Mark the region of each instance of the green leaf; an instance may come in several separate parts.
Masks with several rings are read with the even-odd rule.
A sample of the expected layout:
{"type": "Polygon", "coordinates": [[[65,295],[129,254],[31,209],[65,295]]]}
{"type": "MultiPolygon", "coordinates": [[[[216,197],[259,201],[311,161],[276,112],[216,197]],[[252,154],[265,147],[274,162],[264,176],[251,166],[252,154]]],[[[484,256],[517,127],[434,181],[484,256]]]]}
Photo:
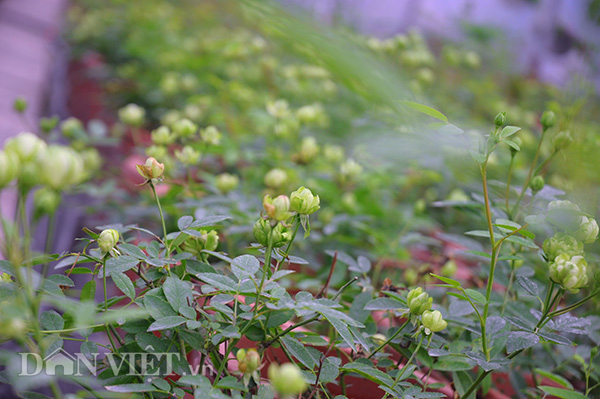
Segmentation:
{"type": "Polygon", "coordinates": [[[133,300],[136,295],[135,288],[131,280],[124,273],[118,272],[113,272],[111,275],[112,279],[117,287],[126,295],[133,300]]]}
{"type": "Polygon", "coordinates": [[[157,320],[170,316],[178,316],[174,309],[170,306],[168,302],[156,295],[148,294],[144,296],[143,302],[145,308],[152,317],[157,320]]]}
{"type": "Polygon", "coordinates": [[[281,338],[281,340],[284,345],[295,358],[306,367],[311,370],[316,366],[316,362],[309,353],[306,349],[302,343],[288,335],[286,335],[281,338]]]}
{"type": "Polygon", "coordinates": [[[570,382],[565,378],[559,375],[553,373],[549,371],[537,368],[535,370],[536,373],[553,381],[559,384],[568,389],[573,390],[574,390],[574,388],[570,382]]]}
{"type": "Polygon", "coordinates": [[[588,399],[588,397],[582,394],[572,390],[565,389],[548,386],[538,386],[542,391],[553,396],[564,399],[588,399]]]}
{"type": "Polygon", "coordinates": [[[226,276],[220,274],[212,273],[201,273],[196,275],[198,278],[208,284],[220,290],[230,291],[237,292],[237,283],[230,278],[226,276]]]}
{"type": "Polygon", "coordinates": [[[244,390],[245,389],[244,385],[235,378],[236,377],[230,376],[228,376],[223,378],[214,385],[215,388],[226,389],[240,390],[244,390]]]}
{"type": "Polygon", "coordinates": [[[350,348],[354,349],[354,339],[346,324],[341,320],[339,318],[333,317],[329,314],[325,312],[319,312],[324,316],[335,329],[343,339],[347,343],[350,348]]]}
{"type": "Polygon", "coordinates": [[[231,264],[232,272],[240,279],[249,276],[253,276],[260,268],[260,263],[256,257],[249,255],[243,255],[237,257],[232,260],[231,264]]]}
{"type": "Polygon", "coordinates": [[[342,366],[341,370],[348,372],[354,372],[370,380],[382,385],[390,387],[394,384],[394,380],[387,374],[376,368],[371,365],[358,361],[348,363],[342,366]]]}
{"type": "Polygon", "coordinates": [[[212,215],[214,216],[210,216],[194,221],[190,226],[190,228],[198,228],[202,227],[213,226],[225,220],[231,219],[231,217],[230,216],[222,215],[212,215]]]}
{"type": "Polygon", "coordinates": [[[460,287],[461,285],[461,283],[459,281],[446,277],[431,273],[429,274],[433,276],[444,282],[454,287],[460,287]]]}
{"type": "Polygon", "coordinates": [[[191,286],[187,283],[181,280],[175,276],[169,276],[165,281],[162,287],[166,298],[169,303],[173,309],[179,309],[184,306],[189,306],[194,303],[193,298],[192,290],[191,286]]]}
{"type": "Polygon", "coordinates": [[[444,357],[434,364],[433,368],[436,370],[447,371],[461,371],[470,370],[474,367],[470,363],[464,360],[448,357],[444,357]]]}
{"type": "Polygon", "coordinates": [[[62,316],[53,310],[43,312],[40,316],[40,321],[43,328],[47,330],[60,330],[64,328],[64,320],[62,316]]]}
{"type": "MultiPolygon", "coordinates": [[[[135,267],[139,262],[140,260],[128,255],[123,255],[116,258],[110,257],[106,262],[106,277],[110,276],[112,272],[125,272],[135,267]]],[[[103,272],[100,270],[100,276],[103,276],[103,272]]]]}
{"type": "Polygon", "coordinates": [[[463,234],[472,236],[481,237],[490,238],[490,234],[489,231],[485,230],[474,230],[466,232],[463,234]]]}
{"type": "Polygon", "coordinates": [[[210,380],[206,377],[202,375],[185,375],[187,376],[183,376],[178,380],[178,384],[185,385],[196,386],[207,387],[209,390],[212,386],[210,380]]]}
{"type": "Polygon", "coordinates": [[[529,248],[535,249],[539,249],[539,247],[531,240],[527,238],[521,237],[514,235],[511,236],[506,238],[505,241],[507,241],[515,243],[523,246],[529,248]]]}
{"type": "Polygon", "coordinates": [[[364,307],[365,310],[394,310],[399,309],[406,308],[406,305],[399,301],[391,298],[375,298],[377,299],[370,300],[364,307]]]}
{"type": "Polygon", "coordinates": [[[81,291],[80,297],[80,301],[93,301],[95,297],[96,289],[96,280],[93,279],[86,283],[83,287],[81,291]]]}
{"type": "MultiPolygon", "coordinates": [[[[472,383],[472,380],[468,373],[461,371],[452,372],[452,376],[455,387],[458,393],[462,399],[465,392],[472,383]]],[[[465,398],[466,399],[475,399],[475,391],[465,398]]]]}
{"type": "Polygon", "coordinates": [[[58,274],[56,274],[48,277],[48,281],[49,280],[59,285],[71,287],[75,286],[75,284],[69,277],[62,275],[58,274]]]}
{"type": "Polygon", "coordinates": [[[194,220],[195,219],[191,216],[187,215],[186,216],[182,216],[177,222],[177,225],[180,231],[182,231],[186,229],[191,225],[194,220]]]}
{"type": "Polygon", "coordinates": [[[481,293],[473,289],[467,288],[469,289],[465,289],[466,294],[473,300],[480,303],[485,304],[486,302],[486,297],[481,293]]]}
{"type": "Polygon", "coordinates": [[[511,136],[520,130],[522,129],[520,127],[512,126],[505,126],[500,133],[500,138],[503,139],[511,136]]]}
{"type": "Polygon", "coordinates": [[[479,256],[481,256],[486,258],[491,259],[491,254],[485,252],[473,250],[469,250],[464,252],[479,256]]]}
{"type": "Polygon", "coordinates": [[[169,316],[160,319],[151,324],[147,331],[149,332],[153,331],[157,331],[171,328],[176,327],[184,323],[188,320],[180,316],[169,316]]]}
{"type": "Polygon", "coordinates": [[[517,151],[521,151],[521,149],[519,145],[513,141],[511,140],[506,139],[502,141],[517,151]]]}
{"type": "Polygon", "coordinates": [[[449,122],[446,116],[440,112],[428,106],[418,103],[410,101],[400,101],[400,103],[418,111],[422,113],[444,122],[449,122]]]}
{"type": "Polygon", "coordinates": [[[511,332],[508,336],[506,345],[508,353],[512,353],[518,350],[526,349],[535,345],[539,342],[539,337],[535,334],[522,331],[517,332],[511,332]]]}
{"type": "Polygon", "coordinates": [[[536,297],[539,296],[539,289],[536,283],[532,281],[526,277],[522,275],[517,275],[516,277],[517,281],[521,287],[531,295],[536,297]]]}

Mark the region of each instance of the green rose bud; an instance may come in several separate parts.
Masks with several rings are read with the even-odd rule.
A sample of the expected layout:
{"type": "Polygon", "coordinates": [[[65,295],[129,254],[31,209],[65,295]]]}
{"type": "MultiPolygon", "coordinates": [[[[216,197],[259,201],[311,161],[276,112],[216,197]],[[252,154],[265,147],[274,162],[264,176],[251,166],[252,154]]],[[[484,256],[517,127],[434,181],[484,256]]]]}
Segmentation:
{"type": "Polygon", "coordinates": [[[182,245],[183,250],[192,254],[197,257],[201,256],[203,250],[213,251],[217,249],[219,241],[219,237],[217,231],[213,230],[208,231],[206,230],[200,230],[201,236],[199,237],[195,236],[191,236],[186,239],[182,245]]]}
{"type": "Polygon", "coordinates": [[[457,265],[455,261],[451,259],[450,259],[443,265],[440,271],[440,272],[442,276],[451,277],[455,275],[457,271],[457,265]]]}
{"type": "Polygon", "coordinates": [[[266,247],[268,244],[269,234],[272,234],[272,246],[275,248],[283,246],[288,243],[291,238],[291,233],[288,228],[279,223],[273,228],[269,222],[269,221],[261,218],[254,224],[253,228],[253,232],[254,236],[258,243],[266,247]]]}
{"type": "Polygon", "coordinates": [[[172,143],[175,139],[175,137],[167,126],[161,126],[154,130],[153,130],[151,134],[152,142],[157,145],[161,145],[166,146],[172,143]]]}
{"type": "Polygon", "coordinates": [[[588,281],[587,270],[587,263],[583,257],[578,255],[574,256],[570,256],[569,254],[560,254],[549,265],[549,274],[551,279],[565,289],[573,293],[577,293],[579,289],[587,285],[588,281]]]}
{"type": "Polygon", "coordinates": [[[568,200],[556,200],[548,203],[547,210],[549,212],[556,210],[570,210],[579,211],[580,209],[577,205],[568,200]]]}
{"type": "MultiPolygon", "coordinates": [[[[288,117],[284,119],[275,124],[274,128],[274,132],[276,136],[283,137],[289,137],[300,129],[300,124],[298,120],[292,117],[288,117]]],[[[299,154],[296,154],[296,158],[300,161],[303,162],[299,154]]]]}
{"type": "Polygon", "coordinates": [[[291,215],[290,210],[290,199],[284,195],[280,195],[273,200],[268,194],[263,199],[263,206],[268,216],[272,219],[278,221],[284,221],[288,219],[291,215]]]}
{"type": "Polygon", "coordinates": [[[292,193],[290,198],[291,202],[291,209],[296,212],[300,214],[304,214],[308,215],[313,213],[317,211],[320,207],[320,199],[318,195],[314,196],[310,189],[309,189],[302,186],[292,193]]]}
{"type": "Polygon", "coordinates": [[[284,118],[289,115],[290,111],[288,102],[285,100],[275,100],[277,101],[267,103],[266,108],[268,113],[272,116],[276,118],[280,119],[284,118]]]}
{"type": "Polygon", "coordinates": [[[228,173],[222,173],[217,176],[215,186],[223,193],[227,193],[237,188],[239,184],[239,177],[228,173]]]}
{"type": "Polygon", "coordinates": [[[494,122],[495,126],[500,127],[505,125],[506,123],[506,112],[501,112],[497,114],[494,120],[494,122]]]}
{"type": "Polygon", "coordinates": [[[49,146],[43,157],[40,158],[40,170],[42,182],[48,186],[56,190],[62,190],[72,185],[79,184],[84,176],[84,166],[82,157],[71,148],[59,145],[49,146]]]}
{"type": "Polygon", "coordinates": [[[534,194],[538,192],[544,188],[545,182],[543,177],[538,175],[534,177],[531,181],[529,186],[534,194]]]}
{"type": "Polygon", "coordinates": [[[343,163],[340,167],[340,172],[343,177],[352,180],[356,179],[363,171],[363,167],[352,159],[348,159],[347,161],[343,163]]]}
{"type": "Polygon", "coordinates": [[[573,141],[573,139],[570,132],[568,131],[561,131],[552,140],[555,151],[557,151],[568,147],[573,141]]]}
{"type": "Polygon", "coordinates": [[[599,227],[595,219],[582,216],[579,219],[579,225],[575,231],[571,234],[577,239],[587,244],[591,244],[597,239],[599,232],[599,227]]]}
{"type": "Polygon", "coordinates": [[[583,251],[584,247],[582,242],[567,234],[563,233],[557,233],[552,237],[545,240],[543,244],[543,249],[547,259],[551,263],[558,255],[565,254],[570,256],[583,255],[583,251]]]}
{"type": "Polygon", "coordinates": [[[8,152],[0,150],[0,189],[5,187],[15,179],[18,175],[20,162],[18,156],[12,152],[8,152]]]}
{"type": "Polygon", "coordinates": [[[72,117],[62,120],[60,127],[62,132],[64,136],[70,139],[80,138],[85,135],[85,131],[82,123],[79,119],[72,117]]]}
{"type": "Polygon", "coordinates": [[[213,126],[208,126],[208,127],[202,130],[200,134],[203,141],[210,145],[212,145],[216,146],[220,144],[222,135],[221,134],[217,128],[213,126]]]}
{"type": "Polygon", "coordinates": [[[473,51],[469,51],[465,53],[464,57],[464,61],[465,65],[471,68],[476,69],[480,67],[481,65],[481,58],[478,53],[477,53],[473,51]]]}
{"type": "Polygon", "coordinates": [[[201,153],[190,146],[186,145],[180,150],[175,150],[175,156],[179,161],[185,165],[190,166],[195,165],[199,162],[201,157],[201,153]]]}
{"type": "Polygon", "coordinates": [[[418,316],[423,314],[423,312],[430,310],[433,300],[427,293],[423,291],[421,286],[410,291],[407,296],[407,303],[409,307],[410,313],[418,316]]]}
{"type": "Polygon", "coordinates": [[[293,396],[298,395],[305,391],[308,387],[308,386],[299,368],[294,364],[290,363],[286,363],[280,366],[273,362],[268,369],[268,376],[271,383],[277,392],[282,396],[293,396]]]}
{"type": "Polygon", "coordinates": [[[154,182],[163,177],[164,171],[164,164],[159,163],[155,158],[149,157],[143,165],[137,164],[136,167],[138,173],[148,181],[152,181],[154,182]]]}
{"type": "Polygon", "coordinates": [[[131,126],[135,127],[139,127],[143,125],[145,117],[145,109],[135,104],[129,104],[119,109],[118,114],[120,121],[125,124],[131,126]]]}
{"type": "Polygon", "coordinates": [[[284,185],[288,177],[286,172],[282,169],[274,168],[265,175],[264,180],[265,185],[271,188],[279,188],[284,185]]]}
{"type": "Polygon", "coordinates": [[[444,330],[447,326],[447,322],[442,318],[442,314],[437,310],[431,311],[427,310],[422,314],[421,318],[422,324],[425,328],[426,335],[428,335],[432,332],[438,332],[444,330]]]}
{"type": "Polygon", "coordinates": [[[54,130],[58,124],[59,120],[57,116],[52,116],[54,117],[46,118],[42,118],[40,121],[40,127],[41,131],[47,134],[54,130]]]}
{"type": "Polygon", "coordinates": [[[28,105],[26,100],[24,98],[20,97],[18,98],[16,98],[13,104],[13,107],[16,112],[20,113],[24,113],[26,110],[28,105]]]}
{"type": "Polygon", "coordinates": [[[61,199],[60,194],[54,190],[47,187],[45,187],[36,191],[34,195],[34,214],[36,219],[44,215],[51,215],[55,213],[60,203],[61,199]]]}
{"type": "Polygon", "coordinates": [[[113,256],[115,252],[114,249],[119,240],[120,236],[119,231],[112,229],[106,229],[101,232],[97,240],[98,245],[101,250],[105,253],[109,253],[113,256]]]}
{"type": "Polygon", "coordinates": [[[311,136],[312,137],[306,137],[302,140],[300,150],[298,154],[299,160],[303,163],[307,163],[313,160],[317,156],[319,151],[319,147],[315,138],[311,136]]]}
{"type": "Polygon", "coordinates": [[[256,349],[252,348],[247,351],[245,349],[241,349],[236,353],[236,357],[238,361],[238,370],[244,374],[251,374],[259,368],[261,364],[261,359],[256,349]]]}
{"type": "Polygon", "coordinates": [[[327,145],[324,149],[324,156],[327,161],[331,163],[337,163],[341,162],[344,158],[344,150],[341,146],[333,145],[327,145]]]}
{"type": "Polygon", "coordinates": [[[540,123],[542,124],[544,130],[546,130],[554,126],[556,122],[556,117],[554,112],[549,110],[546,110],[542,115],[540,119],[540,123]]]}
{"type": "Polygon", "coordinates": [[[7,140],[4,151],[10,152],[16,155],[23,165],[24,164],[30,161],[35,161],[39,156],[45,152],[47,146],[45,142],[32,133],[25,132],[7,140]]]}
{"type": "Polygon", "coordinates": [[[151,158],[166,160],[169,156],[169,152],[167,148],[161,145],[153,145],[149,147],[147,147],[145,152],[148,157],[153,157],[151,158]]]}
{"type": "Polygon", "coordinates": [[[180,137],[186,138],[194,135],[198,131],[198,126],[193,122],[186,118],[184,118],[177,121],[172,125],[172,129],[174,133],[180,137]]]}

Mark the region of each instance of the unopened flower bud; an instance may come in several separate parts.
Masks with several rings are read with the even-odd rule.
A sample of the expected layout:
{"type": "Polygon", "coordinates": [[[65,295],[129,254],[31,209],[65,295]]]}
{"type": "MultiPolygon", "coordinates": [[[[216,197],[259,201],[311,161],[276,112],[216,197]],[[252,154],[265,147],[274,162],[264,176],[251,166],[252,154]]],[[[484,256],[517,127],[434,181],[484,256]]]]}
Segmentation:
{"type": "Polygon", "coordinates": [[[293,396],[298,395],[305,391],[308,387],[308,386],[299,368],[294,364],[290,363],[286,363],[280,366],[273,362],[268,369],[268,376],[271,383],[277,392],[282,396],[293,396]]]}
{"type": "Polygon", "coordinates": [[[379,346],[385,343],[387,339],[387,338],[385,335],[378,333],[371,336],[371,340],[372,340],[374,344],[379,346]]]}
{"type": "Polygon", "coordinates": [[[113,253],[114,248],[119,241],[120,235],[118,231],[113,229],[106,229],[101,232],[97,240],[98,245],[101,250],[105,253],[113,253]]]}
{"type": "Polygon", "coordinates": [[[495,126],[500,127],[505,125],[506,123],[506,112],[501,112],[497,114],[494,120],[494,122],[495,126]]]}
{"type": "Polygon", "coordinates": [[[217,231],[213,230],[208,231],[206,230],[201,230],[201,237],[191,236],[186,239],[182,245],[183,250],[192,254],[199,258],[203,250],[213,251],[217,249],[219,241],[219,237],[217,231]]]}
{"type": "Polygon", "coordinates": [[[186,145],[180,150],[175,150],[175,156],[179,161],[185,165],[190,166],[195,165],[199,162],[201,157],[201,153],[190,146],[186,145]]]}
{"type": "Polygon", "coordinates": [[[38,218],[44,215],[51,215],[55,213],[60,203],[61,199],[60,195],[53,189],[47,187],[43,187],[36,191],[34,195],[34,214],[36,218],[38,218]]]}
{"type": "Polygon", "coordinates": [[[286,172],[283,169],[275,168],[265,174],[264,181],[265,185],[271,188],[279,188],[284,185],[288,177],[286,172]]]}
{"type": "Polygon", "coordinates": [[[455,276],[455,275],[457,271],[457,265],[455,261],[451,259],[450,259],[443,265],[440,271],[441,275],[444,276],[450,277],[455,276]]]}
{"type": "Polygon", "coordinates": [[[343,163],[340,167],[340,172],[342,176],[351,180],[357,178],[361,174],[363,170],[362,166],[352,159],[348,159],[347,161],[343,163]]]}
{"type": "Polygon", "coordinates": [[[579,220],[579,225],[575,231],[571,234],[578,240],[590,245],[592,243],[597,239],[599,232],[599,227],[595,219],[586,217],[587,216],[581,216],[579,220]]]}
{"type": "Polygon", "coordinates": [[[4,188],[18,176],[20,162],[18,156],[12,152],[8,152],[0,150],[0,189],[4,188]]]}
{"type": "Polygon", "coordinates": [[[429,331],[428,336],[430,332],[438,332],[444,330],[447,326],[447,322],[443,318],[441,312],[437,310],[431,311],[428,310],[422,313],[421,319],[423,326],[429,331]]]}
{"type": "Polygon", "coordinates": [[[464,63],[469,67],[475,69],[479,68],[481,65],[481,58],[479,54],[473,51],[469,51],[465,53],[464,58],[464,63]]]}
{"type": "Polygon", "coordinates": [[[288,102],[285,100],[275,100],[277,101],[267,103],[266,108],[268,113],[272,116],[276,118],[282,119],[289,115],[290,112],[288,102]]]}
{"type": "Polygon", "coordinates": [[[577,293],[579,289],[587,285],[588,281],[587,270],[587,263],[581,255],[571,256],[565,253],[557,256],[549,265],[549,274],[551,279],[565,289],[573,293],[577,293]]]}
{"type": "Polygon", "coordinates": [[[143,125],[145,117],[145,109],[135,104],[129,104],[119,109],[118,114],[120,121],[125,124],[131,126],[135,127],[139,127],[143,125]]]}
{"type": "Polygon", "coordinates": [[[561,232],[556,234],[552,237],[545,240],[543,244],[543,250],[548,261],[551,262],[559,255],[566,254],[570,256],[583,255],[584,246],[582,242],[567,234],[561,232]]]}
{"type": "Polygon", "coordinates": [[[41,179],[43,183],[56,190],[61,190],[73,185],[80,183],[84,175],[84,166],[82,157],[71,148],[60,145],[51,145],[40,159],[40,167],[41,179]]]}
{"type": "Polygon", "coordinates": [[[166,146],[172,143],[175,139],[175,137],[167,126],[161,126],[156,129],[152,131],[151,136],[153,143],[157,145],[162,145],[166,146]]]}
{"type": "Polygon", "coordinates": [[[553,145],[555,150],[560,150],[568,147],[573,141],[573,139],[570,132],[568,131],[561,131],[552,139],[553,145]]]}
{"type": "Polygon", "coordinates": [[[245,349],[241,349],[237,352],[236,357],[238,361],[238,368],[242,373],[247,374],[251,374],[259,368],[261,364],[261,358],[256,349],[252,348],[247,351],[245,349]]]}
{"type": "Polygon", "coordinates": [[[411,314],[418,315],[416,316],[423,314],[423,312],[430,310],[433,300],[427,293],[423,291],[421,286],[410,291],[407,296],[407,303],[411,314]]]}
{"type": "Polygon", "coordinates": [[[6,153],[11,152],[17,156],[21,162],[22,165],[29,161],[35,161],[45,150],[47,146],[46,143],[33,133],[25,132],[19,134],[16,136],[7,140],[5,147],[6,153]]]}
{"type": "Polygon", "coordinates": [[[66,137],[70,139],[74,139],[80,137],[85,134],[84,128],[82,122],[78,119],[74,117],[69,117],[61,122],[60,127],[62,133],[66,137]]]}
{"type": "Polygon", "coordinates": [[[28,105],[26,100],[24,98],[20,97],[18,98],[16,98],[13,104],[13,107],[16,112],[20,113],[24,113],[26,110],[28,105]]]}
{"type": "Polygon", "coordinates": [[[529,185],[531,189],[534,194],[538,192],[544,188],[545,182],[543,177],[539,175],[536,175],[531,181],[529,185]]]}
{"type": "Polygon", "coordinates": [[[324,156],[327,161],[331,163],[337,163],[341,162],[344,158],[344,150],[341,146],[333,145],[327,145],[324,149],[324,156]]]}
{"type": "Polygon", "coordinates": [[[54,117],[46,118],[46,117],[41,119],[40,122],[40,127],[41,131],[47,134],[51,132],[58,124],[59,120],[57,116],[52,116],[54,117]]]}
{"type": "Polygon", "coordinates": [[[290,198],[284,195],[280,195],[273,200],[268,194],[263,199],[263,206],[268,216],[272,219],[279,221],[284,221],[288,219],[291,215],[290,210],[290,198]]]}
{"type": "Polygon", "coordinates": [[[216,127],[212,126],[208,126],[208,127],[202,130],[200,134],[203,141],[210,145],[212,145],[216,146],[220,144],[222,135],[216,127]]]}
{"type": "Polygon", "coordinates": [[[172,129],[174,133],[180,137],[186,138],[194,135],[198,131],[198,126],[193,122],[186,118],[184,118],[177,121],[172,125],[172,129]]]}
{"type": "Polygon", "coordinates": [[[554,126],[556,122],[556,117],[554,112],[549,110],[546,110],[542,115],[540,119],[540,123],[541,123],[544,130],[546,130],[554,126]]]}
{"type": "Polygon", "coordinates": [[[215,186],[216,184],[217,189],[223,193],[227,193],[237,188],[239,184],[239,177],[235,175],[227,173],[222,173],[217,176],[215,186]]]}
{"type": "Polygon", "coordinates": [[[153,145],[147,148],[146,148],[145,152],[148,157],[151,157],[156,159],[160,159],[164,160],[169,157],[169,152],[167,148],[161,145],[153,145]]]}
{"type": "Polygon", "coordinates": [[[25,321],[21,318],[17,317],[12,317],[4,320],[0,320],[0,338],[5,338],[9,339],[14,338],[22,338],[26,333],[27,329],[27,325],[25,321]]]}
{"type": "Polygon", "coordinates": [[[296,212],[300,214],[304,214],[308,215],[313,213],[317,211],[320,207],[320,199],[318,195],[314,196],[311,190],[302,186],[292,193],[290,198],[291,202],[291,209],[296,212]]]}
{"type": "Polygon", "coordinates": [[[164,164],[160,163],[153,157],[148,157],[144,165],[137,164],[136,168],[139,174],[147,180],[157,180],[163,177],[164,169],[164,164]]]}
{"type": "Polygon", "coordinates": [[[315,138],[311,136],[312,137],[305,137],[302,141],[300,149],[298,156],[301,162],[307,163],[314,159],[317,155],[319,151],[319,147],[315,138]]]}
{"type": "Polygon", "coordinates": [[[269,222],[270,221],[260,218],[253,227],[253,234],[258,243],[266,247],[269,243],[269,234],[272,234],[271,243],[274,248],[280,247],[288,243],[291,239],[291,233],[288,228],[279,223],[273,228],[269,222]]]}
{"type": "Polygon", "coordinates": [[[549,212],[557,210],[568,210],[579,211],[580,209],[577,205],[568,200],[556,200],[548,203],[547,210],[549,212]]]}

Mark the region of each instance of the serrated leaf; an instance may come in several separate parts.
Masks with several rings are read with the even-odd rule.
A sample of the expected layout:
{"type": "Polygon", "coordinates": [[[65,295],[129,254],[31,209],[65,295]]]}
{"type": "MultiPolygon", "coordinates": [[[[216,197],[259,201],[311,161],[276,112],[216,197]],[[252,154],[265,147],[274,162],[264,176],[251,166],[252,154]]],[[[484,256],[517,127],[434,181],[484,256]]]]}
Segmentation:
{"type": "Polygon", "coordinates": [[[526,277],[522,275],[517,275],[516,278],[519,285],[526,291],[531,295],[536,297],[539,296],[539,289],[536,283],[532,281],[526,277]]]}
{"type": "Polygon", "coordinates": [[[286,335],[281,338],[282,342],[292,355],[301,363],[306,367],[311,370],[316,366],[316,362],[307,350],[302,343],[288,335],[286,335]]]}
{"type": "Polygon", "coordinates": [[[145,295],[143,300],[145,308],[152,317],[156,320],[169,316],[176,316],[177,314],[174,309],[170,306],[168,302],[160,297],[155,295],[149,295],[145,295]]]}
{"type": "Polygon", "coordinates": [[[401,302],[391,298],[376,298],[369,301],[364,307],[365,310],[394,310],[401,309],[407,306],[401,302]]]}
{"type": "Polygon", "coordinates": [[[484,295],[477,291],[473,289],[468,288],[466,289],[465,290],[466,294],[473,300],[480,303],[485,304],[486,302],[486,298],[484,295]]]}
{"type": "Polygon", "coordinates": [[[96,291],[96,280],[89,280],[83,287],[81,291],[80,297],[80,301],[84,302],[85,301],[93,301],[95,297],[96,291]]]}
{"type": "Polygon", "coordinates": [[[178,316],[169,316],[157,320],[151,324],[147,331],[149,332],[154,331],[158,331],[167,329],[179,326],[179,325],[183,324],[187,321],[184,317],[178,316]]]}
{"type": "Polygon", "coordinates": [[[509,333],[506,343],[508,353],[512,353],[516,351],[526,349],[535,345],[539,342],[539,337],[535,334],[529,332],[521,331],[509,333]]]}
{"type": "Polygon", "coordinates": [[[131,299],[133,300],[136,295],[134,286],[130,279],[123,273],[117,272],[113,272],[111,275],[113,281],[117,287],[122,292],[131,299]]]}
{"type": "MultiPolygon", "coordinates": [[[[125,272],[135,267],[139,263],[139,259],[128,255],[123,255],[116,258],[112,257],[106,261],[106,276],[109,277],[112,272],[125,272]]],[[[103,277],[103,271],[100,271],[99,275],[103,277]]]]}
{"type": "Polygon", "coordinates": [[[64,320],[62,316],[53,310],[43,312],[40,316],[40,321],[43,328],[47,330],[60,330],[64,328],[64,320]]]}
{"type": "Polygon", "coordinates": [[[220,274],[212,273],[200,273],[196,275],[199,279],[212,286],[220,290],[230,291],[237,292],[237,283],[230,278],[226,276],[220,274]]]}
{"type": "Polygon", "coordinates": [[[173,309],[179,309],[184,306],[189,306],[194,303],[193,298],[192,289],[189,284],[185,282],[174,276],[169,276],[165,281],[162,287],[166,298],[169,303],[173,309]]]}
{"type": "Polygon", "coordinates": [[[240,279],[244,278],[248,276],[254,276],[256,272],[260,269],[260,263],[256,257],[249,255],[243,255],[237,257],[232,260],[231,264],[232,272],[240,279]]]}

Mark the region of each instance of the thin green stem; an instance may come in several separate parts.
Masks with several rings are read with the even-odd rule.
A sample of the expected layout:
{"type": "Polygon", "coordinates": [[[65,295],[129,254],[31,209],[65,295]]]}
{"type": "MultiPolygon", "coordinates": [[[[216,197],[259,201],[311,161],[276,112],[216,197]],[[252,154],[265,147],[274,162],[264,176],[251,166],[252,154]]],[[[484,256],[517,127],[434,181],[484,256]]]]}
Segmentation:
{"type": "Polygon", "coordinates": [[[510,213],[509,199],[510,197],[510,187],[512,175],[512,170],[514,162],[515,154],[511,149],[511,158],[508,171],[507,182],[506,192],[505,199],[505,203],[506,211],[510,219],[511,216],[510,213]]]}
{"type": "Polygon", "coordinates": [[[407,319],[392,336],[383,343],[372,352],[366,359],[370,359],[387,345],[394,339],[399,335],[404,328],[410,321],[410,319],[407,319]]]}
{"type": "Polygon", "coordinates": [[[541,147],[547,130],[544,130],[541,137],[531,166],[518,198],[510,213],[512,215],[514,215],[519,205],[522,200],[528,186],[530,182],[541,151],[541,147]]]}
{"type": "MultiPolygon", "coordinates": [[[[396,386],[401,380],[401,379],[409,365],[411,364],[420,348],[425,338],[425,335],[422,335],[422,336],[411,356],[399,372],[397,376],[394,381],[394,383],[391,388],[392,391],[396,386]]],[[[382,399],[386,399],[388,397],[389,393],[387,391],[382,399]]]]}
{"type": "Polygon", "coordinates": [[[154,184],[150,181],[149,184],[151,188],[155,198],[160,215],[163,231],[165,248],[166,250],[166,256],[168,257],[170,254],[170,249],[167,240],[167,232],[164,215],[163,212],[158,195],[157,194],[154,184]]]}
{"type": "MultiPolygon", "coordinates": [[[[45,254],[49,254],[52,250],[52,246],[53,242],[55,226],[56,222],[56,215],[54,212],[48,216],[48,222],[46,235],[45,248],[45,254]]],[[[45,263],[42,268],[42,273],[43,279],[47,277],[49,270],[49,263],[45,263]]]]}

